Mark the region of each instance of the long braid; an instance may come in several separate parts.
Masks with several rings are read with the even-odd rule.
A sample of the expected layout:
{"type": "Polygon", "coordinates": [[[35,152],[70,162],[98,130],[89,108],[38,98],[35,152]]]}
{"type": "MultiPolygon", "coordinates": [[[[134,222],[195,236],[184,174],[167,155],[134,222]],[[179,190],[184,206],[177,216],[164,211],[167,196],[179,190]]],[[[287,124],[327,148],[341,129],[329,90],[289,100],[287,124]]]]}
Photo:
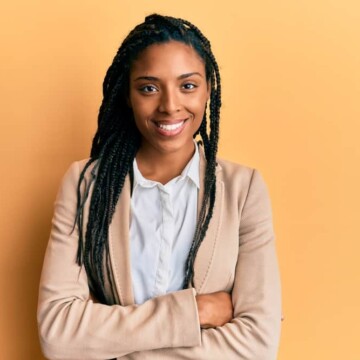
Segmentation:
{"type": "Polygon", "coordinates": [[[208,138],[207,133],[206,113],[200,128],[200,134],[203,140],[206,159],[207,159],[204,183],[204,196],[200,211],[200,215],[197,224],[193,241],[186,264],[185,277],[183,287],[187,288],[189,283],[193,283],[194,271],[194,262],[199,248],[206,234],[213,212],[215,202],[216,184],[216,157],[218,146],[221,99],[221,80],[218,65],[214,56],[211,50],[211,44],[197,27],[189,22],[178,18],[177,21],[182,22],[195,32],[201,40],[207,55],[210,59],[213,70],[211,77],[210,112],[210,134],[208,138]]]}
{"type": "Polygon", "coordinates": [[[106,279],[110,282],[111,288],[114,288],[110,274],[108,234],[112,218],[127,175],[131,175],[133,161],[140,146],[141,136],[135,125],[132,112],[127,103],[130,71],[131,64],[145,48],[153,44],[178,41],[193,47],[204,61],[207,79],[210,83],[211,89],[209,108],[210,131],[208,135],[206,112],[198,131],[203,143],[206,160],[206,167],[204,183],[204,196],[192,244],[186,265],[184,288],[188,287],[193,281],[195,257],[208,228],[212,215],[215,202],[216,182],[216,158],[218,143],[221,100],[221,90],[219,69],[211,49],[210,43],[197,27],[185,20],[153,14],[147,17],[145,22],[135,27],[124,40],[106,74],[103,84],[103,98],[98,117],[98,129],[94,137],[89,160],[80,175],[78,186],[78,202],[76,222],[79,232],[79,242],[77,261],[79,265],[84,265],[89,281],[90,290],[101,303],[111,304],[115,300],[106,296],[105,285],[106,279]],[[83,233],[83,210],[90,193],[90,204],[85,237],[83,233]],[[93,163],[89,181],[86,175],[89,171],[93,163]]]}

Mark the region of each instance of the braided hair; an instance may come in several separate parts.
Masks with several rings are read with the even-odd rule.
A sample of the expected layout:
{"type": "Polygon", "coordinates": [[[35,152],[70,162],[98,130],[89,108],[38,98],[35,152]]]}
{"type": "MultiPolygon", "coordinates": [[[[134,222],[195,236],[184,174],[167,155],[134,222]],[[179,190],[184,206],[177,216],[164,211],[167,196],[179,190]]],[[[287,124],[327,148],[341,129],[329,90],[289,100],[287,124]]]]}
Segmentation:
{"type": "Polygon", "coordinates": [[[84,265],[88,277],[90,290],[101,303],[110,304],[112,300],[107,298],[105,290],[105,278],[113,286],[113,281],[110,272],[108,234],[114,211],[127,176],[132,177],[132,164],[141,143],[141,136],[135,124],[133,114],[127,102],[131,64],[149,45],[177,41],[191,46],[203,60],[207,80],[211,85],[209,109],[209,123],[208,125],[206,110],[200,126],[194,137],[199,134],[203,143],[206,162],[204,185],[204,194],[193,240],[187,260],[183,287],[186,288],[193,282],[195,257],[208,228],[212,216],[215,201],[216,181],[215,173],[219,131],[219,122],[221,102],[221,89],[219,69],[211,48],[210,43],[197,27],[186,20],[155,14],[146,17],[145,21],[134,28],[124,40],[106,74],[103,84],[103,98],[98,117],[98,128],[93,140],[90,157],[80,175],[78,184],[76,225],[79,231],[79,241],[76,261],[80,266],[84,265]],[[83,229],[84,205],[89,195],[89,189],[92,184],[92,190],[85,235],[83,229]],[[89,182],[85,175],[93,163],[89,182]]]}

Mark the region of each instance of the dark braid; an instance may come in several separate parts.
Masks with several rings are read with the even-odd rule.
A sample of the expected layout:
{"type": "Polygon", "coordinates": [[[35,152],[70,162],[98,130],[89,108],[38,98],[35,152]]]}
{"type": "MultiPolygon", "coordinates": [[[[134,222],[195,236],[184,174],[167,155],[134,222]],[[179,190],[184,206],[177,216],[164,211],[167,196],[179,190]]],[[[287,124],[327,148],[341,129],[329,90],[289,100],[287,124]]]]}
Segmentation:
{"type": "Polygon", "coordinates": [[[79,232],[79,243],[77,257],[77,264],[84,265],[89,281],[90,290],[99,301],[106,304],[112,304],[115,300],[106,296],[105,285],[106,279],[114,289],[110,272],[108,235],[113,215],[126,178],[132,171],[133,162],[141,142],[141,136],[135,124],[132,112],[127,103],[129,88],[130,66],[149,45],[177,41],[184,43],[192,47],[204,61],[206,77],[211,86],[209,109],[209,134],[206,111],[197,133],[202,138],[206,160],[206,167],[204,183],[204,196],[192,244],[186,264],[184,288],[193,283],[195,257],[208,228],[213,212],[216,188],[216,157],[218,145],[221,96],[220,74],[210,43],[197,27],[185,20],[153,14],[145,18],[145,22],[135,27],[124,40],[106,74],[103,85],[103,98],[98,117],[98,128],[93,140],[90,158],[80,175],[78,186],[78,200],[76,222],[79,232]],[[84,205],[90,195],[90,203],[85,236],[84,235],[84,205]],[[85,175],[90,172],[90,177],[85,175]]]}

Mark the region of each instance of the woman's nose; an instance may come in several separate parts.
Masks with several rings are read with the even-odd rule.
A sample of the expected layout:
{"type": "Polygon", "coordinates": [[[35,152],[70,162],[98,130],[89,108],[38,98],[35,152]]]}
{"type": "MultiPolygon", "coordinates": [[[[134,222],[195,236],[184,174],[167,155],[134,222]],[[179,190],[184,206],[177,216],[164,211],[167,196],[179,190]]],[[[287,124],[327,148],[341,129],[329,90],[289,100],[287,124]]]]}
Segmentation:
{"type": "Polygon", "coordinates": [[[180,100],[178,95],[175,90],[167,90],[163,92],[161,97],[160,98],[159,109],[158,107],[159,112],[167,113],[169,114],[174,113],[180,110],[180,100]]]}

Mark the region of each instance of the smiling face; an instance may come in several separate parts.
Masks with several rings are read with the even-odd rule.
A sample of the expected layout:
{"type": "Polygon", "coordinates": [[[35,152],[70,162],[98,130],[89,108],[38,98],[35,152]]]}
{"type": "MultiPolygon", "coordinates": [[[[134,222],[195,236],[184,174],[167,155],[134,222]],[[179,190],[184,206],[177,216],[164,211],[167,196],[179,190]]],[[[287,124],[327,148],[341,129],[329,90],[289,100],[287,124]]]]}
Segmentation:
{"type": "Polygon", "coordinates": [[[156,156],[163,154],[175,153],[186,156],[194,150],[193,136],[198,129],[202,121],[207,101],[209,97],[209,88],[205,73],[205,65],[201,58],[192,47],[180,42],[171,41],[166,43],[152,45],[145,49],[133,63],[130,72],[129,97],[129,106],[132,108],[136,125],[142,136],[142,141],[140,151],[146,151],[156,156]]]}

